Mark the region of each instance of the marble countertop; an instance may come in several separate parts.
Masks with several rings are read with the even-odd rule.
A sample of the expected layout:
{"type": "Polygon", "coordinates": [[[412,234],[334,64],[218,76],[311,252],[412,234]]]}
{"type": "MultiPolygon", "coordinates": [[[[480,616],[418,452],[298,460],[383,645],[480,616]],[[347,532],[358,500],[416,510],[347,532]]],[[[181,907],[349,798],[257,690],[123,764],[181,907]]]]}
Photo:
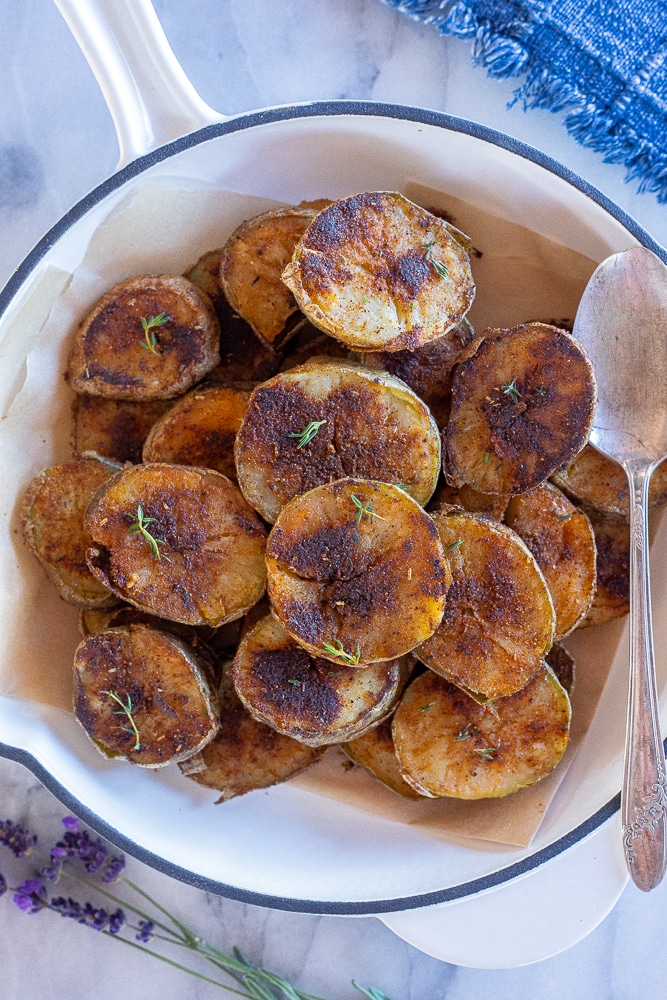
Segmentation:
{"type": "MultiPolygon", "coordinates": [[[[211,106],[226,114],[295,101],[348,98],[423,106],[480,121],[542,149],[588,180],[633,216],[661,243],[667,246],[667,208],[623,182],[623,169],[608,164],[567,136],[555,114],[506,107],[514,89],[511,81],[493,81],[471,64],[469,43],[445,38],[373,0],[198,0],[187,8],[177,0],[157,0],[155,5],[175,52],[198,91],[211,106]]],[[[656,960],[667,904],[667,882],[647,897],[630,885],[610,915],[580,943],[556,957],[523,968],[493,971],[457,967],[430,957],[398,938],[375,917],[347,918],[279,912],[221,898],[172,880],[130,859],[130,875],[200,933],[227,951],[236,944],[249,956],[327,1000],[349,1000],[356,995],[350,980],[382,989],[394,1000],[494,998],[498,1000],[577,1000],[594,995],[602,1000],[628,1000],[648,994],[661,995],[662,971],[656,960]]],[[[118,156],[112,123],[92,75],[51,0],[5,0],[0,7],[0,287],[39,238],[79,199],[112,172],[118,156]]],[[[116,942],[49,914],[25,916],[4,897],[0,902],[0,972],[3,1000],[45,1000],[60,996],[111,1000],[129,991],[145,1000],[224,995],[218,989],[121,947],[116,942]]],[[[0,759],[0,819],[12,817],[25,823],[48,842],[56,830],[63,807],[21,765],[0,759]]],[[[15,870],[2,851],[0,871],[15,870]]],[[[493,935],[493,927],[484,926],[480,935],[493,935]]]]}

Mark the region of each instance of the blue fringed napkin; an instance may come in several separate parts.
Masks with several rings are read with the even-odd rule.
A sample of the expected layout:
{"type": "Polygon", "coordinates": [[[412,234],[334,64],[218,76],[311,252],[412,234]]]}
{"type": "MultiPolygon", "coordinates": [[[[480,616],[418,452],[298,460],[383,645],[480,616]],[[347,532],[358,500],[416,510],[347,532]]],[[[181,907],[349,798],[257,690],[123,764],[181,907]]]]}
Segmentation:
{"type": "Polygon", "coordinates": [[[667,0],[458,0],[383,0],[416,20],[434,25],[442,33],[472,40],[474,61],[483,65],[492,77],[525,76],[514,97],[526,108],[542,108],[564,113],[563,126],[581,143],[603,154],[605,161],[626,165],[626,180],[639,181],[639,190],[654,192],[659,202],[667,202],[667,0]]]}

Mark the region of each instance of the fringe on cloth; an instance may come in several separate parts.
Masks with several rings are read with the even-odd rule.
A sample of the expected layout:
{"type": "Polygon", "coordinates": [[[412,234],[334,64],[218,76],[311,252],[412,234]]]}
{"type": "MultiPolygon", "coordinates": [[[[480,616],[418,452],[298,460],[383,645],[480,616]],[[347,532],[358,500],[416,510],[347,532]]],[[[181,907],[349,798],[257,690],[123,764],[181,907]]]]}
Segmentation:
{"type": "MultiPolygon", "coordinates": [[[[553,4],[547,0],[498,0],[494,3],[472,0],[382,0],[387,4],[417,21],[434,26],[440,33],[471,41],[473,63],[484,67],[491,78],[525,77],[508,106],[520,102],[524,110],[537,108],[565,114],[561,123],[577,142],[602,154],[604,161],[626,166],[626,182],[637,182],[637,191],[654,193],[659,203],[667,203],[667,106],[665,100],[651,92],[651,82],[658,73],[663,80],[667,63],[667,5],[662,7],[662,36],[655,52],[624,79],[616,66],[609,72],[611,85],[589,86],[591,67],[604,74],[613,54],[619,57],[619,49],[614,50],[613,25],[605,24],[604,5],[598,10],[601,58],[597,65],[590,51],[584,53],[577,37],[570,37],[551,17],[553,4]],[[552,51],[546,51],[535,38],[546,26],[555,42],[552,51]],[[551,57],[558,50],[560,63],[551,57]],[[651,125],[643,128],[645,118],[651,125]]],[[[634,6],[617,2],[613,4],[615,18],[624,18],[623,7],[634,6]]],[[[591,36],[596,36],[596,24],[590,21],[591,36]]],[[[626,23],[627,32],[635,29],[626,23]]],[[[560,4],[561,17],[565,4],[560,4]]]]}

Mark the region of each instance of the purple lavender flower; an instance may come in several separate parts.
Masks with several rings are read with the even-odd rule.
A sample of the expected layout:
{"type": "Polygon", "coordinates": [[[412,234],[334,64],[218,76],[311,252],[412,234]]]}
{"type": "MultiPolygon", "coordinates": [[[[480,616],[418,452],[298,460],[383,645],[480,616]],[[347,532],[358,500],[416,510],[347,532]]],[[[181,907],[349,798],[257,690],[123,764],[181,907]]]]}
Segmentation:
{"type": "Polygon", "coordinates": [[[37,837],[31,834],[24,828],[8,819],[0,822],[0,843],[8,847],[16,857],[23,857],[29,854],[37,842],[37,837]]]}
{"type": "Polygon", "coordinates": [[[13,901],[18,908],[28,913],[36,913],[48,905],[47,894],[41,879],[28,879],[22,885],[18,887],[13,897],[13,901]]]}
{"type": "Polygon", "coordinates": [[[8,888],[7,882],[1,872],[0,874],[0,896],[7,892],[8,888]]]}
{"type": "Polygon", "coordinates": [[[74,831],[78,831],[79,818],[72,816],[67,816],[62,819],[62,824],[67,830],[74,831]]]}
{"type": "Polygon", "coordinates": [[[83,862],[86,871],[90,874],[97,874],[102,872],[101,881],[107,883],[117,881],[125,867],[124,855],[110,856],[106,847],[100,839],[93,839],[87,831],[78,829],[79,820],[74,817],[66,817],[61,821],[67,830],[61,839],[50,850],[52,864],[42,869],[42,875],[53,881],[57,879],[61,872],[65,859],[77,859],[83,862]]]}
{"type": "Polygon", "coordinates": [[[51,908],[55,911],[60,913],[63,917],[73,919],[77,922],[99,931],[107,931],[111,934],[117,934],[124,924],[126,919],[122,910],[118,909],[111,914],[102,908],[96,908],[89,902],[82,906],[79,902],[70,898],[56,897],[51,900],[51,908]]]}
{"type": "Polygon", "coordinates": [[[125,856],[121,855],[113,856],[109,859],[105,870],[101,878],[102,883],[111,883],[117,881],[120,877],[126,866],[125,856]]]}
{"type": "Polygon", "coordinates": [[[139,923],[139,931],[135,936],[137,941],[144,943],[147,943],[151,941],[154,935],[154,922],[149,920],[141,920],[139,923]]]}

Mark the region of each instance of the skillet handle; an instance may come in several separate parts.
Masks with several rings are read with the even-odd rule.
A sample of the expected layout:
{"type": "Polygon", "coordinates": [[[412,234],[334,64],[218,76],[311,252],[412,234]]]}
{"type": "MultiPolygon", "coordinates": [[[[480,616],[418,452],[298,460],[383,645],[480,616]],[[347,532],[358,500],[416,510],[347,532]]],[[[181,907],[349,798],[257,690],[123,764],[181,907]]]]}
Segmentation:
{"type": "Polygon", "coordinates": [[[167,40],[150,0],[54,0],[88,62],[99,85],[115,126],[120,152],[118,169],[140,156],[183,135],[226,118],[211,108],[200,98],[178,62],[167,40]]]}

